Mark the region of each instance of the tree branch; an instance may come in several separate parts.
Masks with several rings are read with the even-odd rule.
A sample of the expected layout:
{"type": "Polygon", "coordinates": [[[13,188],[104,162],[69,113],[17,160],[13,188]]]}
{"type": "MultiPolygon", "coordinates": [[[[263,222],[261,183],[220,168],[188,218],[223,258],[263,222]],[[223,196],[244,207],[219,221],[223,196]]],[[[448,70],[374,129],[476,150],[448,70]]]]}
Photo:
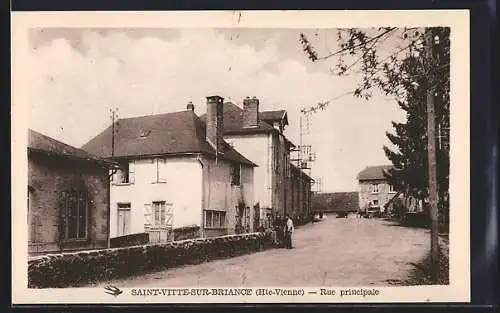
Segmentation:
{"type": "Polygon", "coordinates": [[[349,47],[343,48],[339,50],[328,55],[322,57],[318,57],[317,60],[324,60],[352,49],[356,49],[373,41],[378,39],[391,32],[398,28],[395,27],[391,27],[378,35],[374,37],[373,37],[366,41],[352,47],[349,47]]]}

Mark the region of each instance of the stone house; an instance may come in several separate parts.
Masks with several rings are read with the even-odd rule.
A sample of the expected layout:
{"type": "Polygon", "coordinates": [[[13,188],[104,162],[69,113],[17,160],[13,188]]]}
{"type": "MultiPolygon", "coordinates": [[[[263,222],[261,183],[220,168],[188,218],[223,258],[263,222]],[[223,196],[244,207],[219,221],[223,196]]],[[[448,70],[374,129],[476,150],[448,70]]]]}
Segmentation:
{"type": "MultiPolygon", "coordinates": [[[[232,102],[225,102],[223,108],[224,122],[223,135],[225,140],[239,152],[258,166],[254,171],[254,184],[255,228],[267,222],[269,216],[283,215],[293,209],[289,200],[291,196],[287,182],[290,178],[291,168],[290,151],[295,145],[283,134],[288,123],[288,119],[286,110],[259,111],[260,99],[246,97],[243,101],[243,109],[232,102]]],[[[206,119],[205,115],[200,115],[201,120],[206,119]]]]}
{"type": "Polygon", "coordinates": [[[103,158],[114,160],[121,165],[121,169],[113,174],[111,184],[111,207],[110,230],[111,237],[144,232],[149,233],[150,242],[163,242],[172,240],[172,230],[192,226],[200,228],[200,236],[211,236],[231,234],[241,230],[252,231],[254,171],[255,164],[243,156],[223,139],[222,130],[226,121],[222,115],[223,98],[216,96],[207,97],[207,119],[202,121],[194,112],[194,106],[189,102],[186,111],[121,119],[116,122],[114,141],[111,126],[84,145],[83,149],[103,158]]]}
{"type": "Polygon", "coordinates": [[[392,186],[388,184],[387,180],[383,174],[393,166],[385,165],[387,166],[373,166],[367,167],[359,173],[357,177],[358,182],[359,208],[360,212],[373,211],[382,213],[385,212],[386,204],[395,196],[396,192],[392,186]]]}
{"type": "Polygon", "coordinates": [[[34,255],[57,252],[94,249],[107,248],[109,239],[109,171],[113,164],[98,158],[82,150],[63,143],[33,130],[28,130],[28,157],[28,214],[27,218],[28,230],[28,255],[34,255]]]}

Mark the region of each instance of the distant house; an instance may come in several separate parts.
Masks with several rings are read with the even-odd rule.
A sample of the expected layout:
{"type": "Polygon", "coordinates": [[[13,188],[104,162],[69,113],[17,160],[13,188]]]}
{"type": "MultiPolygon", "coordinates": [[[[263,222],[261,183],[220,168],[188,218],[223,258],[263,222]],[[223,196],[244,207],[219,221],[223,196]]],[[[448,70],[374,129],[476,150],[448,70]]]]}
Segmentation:
{"type": "Polygon", "coordinates": [[[112,177],[111,188],[111,212],[110,227],[111,237],[143,232],[149,232],[151,242],[164,242],[172,239],[172,229],[199,225],[202,237],[236,233],[238,230],[253,231],[254,171],[255,163],[249,160],[228,144],[223,138],[222,132],[226,123],[231,124],[231,120],[225,119],[223,114],[223,98],[218,96],[207,97],[207,114],[203,121],[194,112],[194,104],[188,103],[186,111],[122,119],[118,120],[114,127],[116,133],[113,139],[111,126],[84,145],[82,148],[103,158],[114,160],[122,166],[112,177]]]}
{"type": "MultiPolygon", "coordinates": [[[[243,109],[232,102],[224,103],[223,112],[224,118],[223,135],[225,140],[239,152],[258,166],[254,171],[254,191],[255,219],[256,227],[266,223],[269,216],[292,214],[294,209],[298,210],[299,205],[291,204],[292,195],[288,187],[291,174],[290,151],[295,145],[283,134],[288,123],[288,119],[286,110],[259,111],[260,99],[247,97],[243,101],[243,109]]],[[[303,196],[305,202],[299,206],[307,206],[308,196],[303,196]]],[[[200,119],[205,120],[206,116],[201,114],[200,119]]]]}
{"type": "Polygon", "coordinates": [[[371,166],[366,168],[359,173],[357,177],[358,182],[359,204],[359,209],[361,212],[372,211],[385,212],[385,205],[395,196],[396,192],[393,186],[389,185],[385,176],[384,175],[392,166],[386,165],[388,166],[371,166]]]}
{"type": "Polygon", "coordinates": [[[84,151],[58,141],[35,131],[29,129],[28,136],[28,220],[28,254],[33,255],[46,253],[90,249],[108,248],[109,235],[109,171],[114,165],[84,151]]]}
{"type": "Polygon", "coordinates": [[[332,193],[317,193],[313,195],[312,208],[313,212],[318,213],[342,213],[357,212],[359,208],[359,199],[358,192],[334,192],[332,193]]]}

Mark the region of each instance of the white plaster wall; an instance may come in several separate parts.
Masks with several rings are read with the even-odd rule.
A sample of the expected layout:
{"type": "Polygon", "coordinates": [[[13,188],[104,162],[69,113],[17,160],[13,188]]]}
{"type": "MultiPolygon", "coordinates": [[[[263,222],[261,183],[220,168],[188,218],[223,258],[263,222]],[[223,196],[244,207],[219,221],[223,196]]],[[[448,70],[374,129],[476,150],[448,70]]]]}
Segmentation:
{"type": "Polygon", "coordinates": [[[258,165],[253,171],[254,199],[250,202],[252,206],[258,203],[261,208],[270,208],[272,205],[272,196],[271,189],[272,183],[270,174],[272,165],[271,160],[272,156],[271,151],[271,138],[269,134],[251,134],[246,135],[233,135],[224,137],[237,151],[251,161],[258,165]]]}
{"type": "Polygon", "coordinates": [[[155,183],[156,177],[156,167],[151,158],[147,159],[135,160],[135,179],[134,183],[125,185],[111,185],[110,218],[110,237],[117,237],[117,211],[118,203],[122,202],[131,204],[131,221],[130,234],[144,232],[145,216],[145,204],[152,204],[153,201],[164,201],[173,205],[173,224],[174,228],[191,225],[201,225],[202,185],[202,169],[201,165],[195,158],[185,157],[167,158],[166,167],[166,171],[167,175],[165,183],[155,183]]]}
{"type": "MultiPolygon", "coordinates": [[[[233,234],[236,223],[237,207],[240,201],[244,202],[245,206],[252,207],[254,196],[254,190],[253,183],[254,173],[252,168],[242,166],[241,173],[241,182],[240,186],[235,186],[231,185],[231,164],[221,159],[216,160],[212,158],[203,157],[203,169],[204,195],[203,208],[209,210],[222,210],[226,211],[226,223],[228,232],[233,234]]],[[[198,219],[202,220],[201,214],[198,219]]]]}

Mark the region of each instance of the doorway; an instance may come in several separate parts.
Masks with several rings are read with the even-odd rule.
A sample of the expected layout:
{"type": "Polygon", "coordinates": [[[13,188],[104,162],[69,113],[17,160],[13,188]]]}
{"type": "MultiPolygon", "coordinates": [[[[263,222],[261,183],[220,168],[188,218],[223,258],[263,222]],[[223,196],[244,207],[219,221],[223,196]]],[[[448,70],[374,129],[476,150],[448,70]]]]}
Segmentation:
{"type": "Polygon", "coordinates": [[[131,207],[130,203],[119,203],[118,206],[118,210],[117,214],[118,218],[117,236],[124,236],[130,234],[131,230],[131,207]]]}

